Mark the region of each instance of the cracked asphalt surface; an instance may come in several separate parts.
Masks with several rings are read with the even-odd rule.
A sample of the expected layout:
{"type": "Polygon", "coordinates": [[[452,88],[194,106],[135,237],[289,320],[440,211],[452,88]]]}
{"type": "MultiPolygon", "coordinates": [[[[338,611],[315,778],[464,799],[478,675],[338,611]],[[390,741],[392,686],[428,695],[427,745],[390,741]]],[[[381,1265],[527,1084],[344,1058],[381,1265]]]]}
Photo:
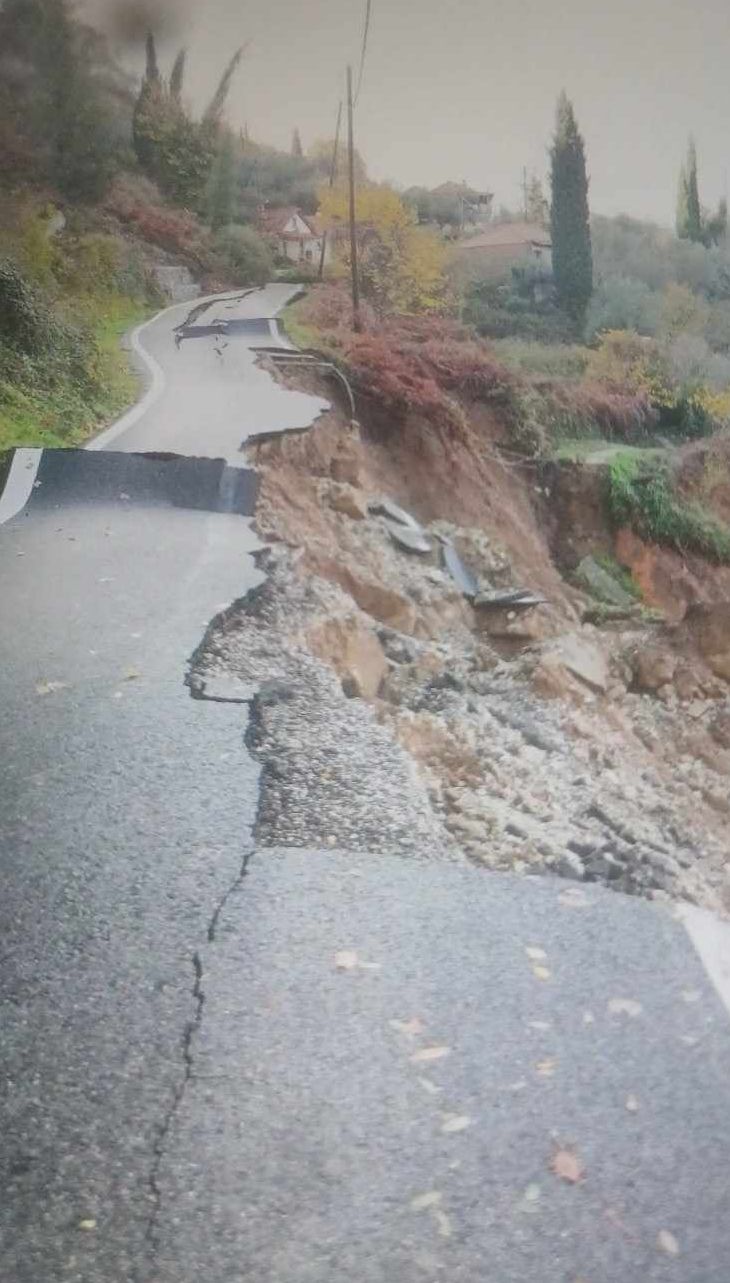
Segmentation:
{"type": "MultiPolygon", "coordinates": [[[[168,380],[155,403],[111,441],[106,483],[79,496],[65,468],[46,455],[28,505],[0,527],[0,753],[2,1108],[0,1279],[13,1283],[306,1283],[462,1280],[466,1283],[612,1283],[629,1280],[725,1283],[730,1271],[727,1155],[730,1138],[730,1029],[726,1012],[683,926],[664,908],[587,888],[362,853],[251,849],[258,776],[245,748],[246,707],[190,699],[185,667],[213,616],[259,581],[249,519],[224,507],[242,490],[222,472],[198,508],[191,506],[187,464],[167,489],[124,451],[176,449],[238,462],[254,386],[260,431],[303,417],[305,406],[256,374],[243,331],[220,356],[215,333],[175,347],[174,328],[188,308],[155,320],[144,338],[168,380]],[[576,1153],[584,1172],[574,1185],[549,1170],[558,1149],[576,1153]],[[228,386],[217,401],[221,365],[228,386]]],[[[282,296],[264,292],[233,308],[242,322],[276,309],[282,296]]]]}

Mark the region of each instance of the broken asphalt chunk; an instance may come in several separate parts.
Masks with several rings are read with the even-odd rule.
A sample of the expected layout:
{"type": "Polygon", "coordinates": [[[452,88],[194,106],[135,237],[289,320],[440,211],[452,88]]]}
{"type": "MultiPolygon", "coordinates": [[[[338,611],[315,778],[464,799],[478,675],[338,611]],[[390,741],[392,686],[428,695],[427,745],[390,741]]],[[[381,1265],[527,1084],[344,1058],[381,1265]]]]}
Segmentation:
{"type": "Polygon", "coordinates": [[[475,577],[472,573],[464,564],[454,546],[449,540],[441,536],[443,564],[464,596],[473,600],[479,593],[479,586],[475,577]]]}
{"type": "Polygon", "coordinates": [[[429,554],[433,551],[431,542],[421,529],[397,525],[395,522],[386,521],[387,528],[394,542],[401,547],[409,551],[421,554],[429,554]]]}
{"type": "Polygon", "coordinates": [[[499,590],[478,593],[474,599],[474,606],[483,609],[530,609],[546,603],[546,598],[533,593],[529,590],[499,590]]]}
{"type": "Polygon", "coordinates": [[[402,526],[421,531],[421,527],[417,520],[404,510],[387,498],[383,498],[370,504],[368,509],[373,513],[387,517],[402,526]]]}

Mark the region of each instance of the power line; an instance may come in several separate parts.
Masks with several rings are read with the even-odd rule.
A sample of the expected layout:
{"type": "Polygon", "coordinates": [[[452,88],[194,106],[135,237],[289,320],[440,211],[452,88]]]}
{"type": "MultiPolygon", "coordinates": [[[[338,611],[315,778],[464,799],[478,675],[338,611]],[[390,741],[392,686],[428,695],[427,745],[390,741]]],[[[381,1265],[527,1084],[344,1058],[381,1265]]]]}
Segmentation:
{"type": "Polygon", "coordinates": [[[373,0],[366,0],[366,9],[361,52],[358,74],[357,87],[354,95],[353,106],[356,106],[359,98],[361,89],[366,57],[371,20],[373,0]]]}

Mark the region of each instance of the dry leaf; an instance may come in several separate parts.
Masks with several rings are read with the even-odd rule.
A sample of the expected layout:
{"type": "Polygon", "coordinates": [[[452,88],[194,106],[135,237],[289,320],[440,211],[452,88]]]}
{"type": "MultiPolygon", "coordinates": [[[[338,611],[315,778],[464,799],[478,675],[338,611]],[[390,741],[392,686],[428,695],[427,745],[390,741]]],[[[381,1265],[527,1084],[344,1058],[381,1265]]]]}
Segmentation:
{"type": "Polygon", "coordinates": [[[584,1171],[581,1161],[572,1150],[560,1148],[554,1153],[550,1163],[550,1167],[554,1174],[564,1181],[573,1184],[577,1183],[582,1179],[584,1171]]]}
{"type": "Polygon", "coordinates": [[[549,1031],[552,1027],[552,1022],[536,1020],[534,1021],[527,1021],[529,1027],[539,1031],[549,1031]]]}
{"type": "Polygon", "coordinates": [[[685,1035],[680,1035],[680,1041],[689,1047],[693,1047],[697,1045],[699,1041],[699,1038],[695,1036],[687,1034],[683,1034],[685,1035]]]}
{"type": "Polygon", "coordinates": [[[567,888],[559,893],[558,898],[559,904],[565,907],[581,908],[590,906],[590,902],[583,891],[576,888],[567,888]]]}
{"type": "Polygon", "coordinates": [[[411,1209],[415,1211],[421,1211],[436,1206],[441,1203],[442,1197],[441,1193],[435,1190],[424,1193],[413,1198],[410,1204],[411,1209]]]}
{"type": "Polygon", "coordinates": [[[36,686],[36,690],[37,694],[43,696],[56,693],[62,690],[67,689],[68,683],[61,681],[41,681],[36,686]]]}
{"type": "Polygon", "coordinates": [[[84,1231],[92,1231],[96,1229],[97,1223],[95,1219],[91,1218],[80,1220],[78,1228],[84,1231]]]}
{"type": "Polygon", "coordinates": [[[471,1126],[471,1119],[465,1115],[461,1115],[445,1113],[442,1117],[441,1131],[448,1134],[461,1132],[471,1126]]]}
{"type": "Polygon", "coordinates": [[[523,1197],[525,1202],[530,1203],[536,1203],[541,1198],[541,1190],[539,1184],[535,1183],[532,1183],[525,1189],[523,1197]]]}
{"type": "Polygon", "coordinates": [[[434,1096],[441,1093],[442,1089],[430,1080],[420,1076],[417,1081],[428,1094],[434,1096]]]}
{"type": "Polygon", "coordinates": [[[549,969],[541,965],[534,965],[532,969],[534,977],[542,981],[550,980],[551,974],[549,969]]]}
{"type": "Polygon", "coordinates": [[[525,947],[525,952],[529,959],[536,962],[545,961],[547,958],[547,954],[542,948],[530,946],[525,947]]]}
{"type": "Polygon", "coordinates": [[[418,1017],[412,1017],[409,1021],[391,1020],[389,1022],[390,1027],[399,1032],[404,1034],[409,1037],[415,1037],[419,1035],[423,1032],[425,1027],[422,1022],[418,1017]]]}
{"type": "Polygon", "coordinates": [[[583,1022],[586,1026],[595,1022],[595,1018],[592,1012],[586,1011],[583,1016],[583,1022]]]}
{"type": "Polygon", "coordinates": [[[446,1046],[432,1046],[423,1048],[413,1054],[410,1058],[413,1063],[421,1063],[440,1060],[450,1055],[451,1049],[446,1046]]]}
{"type": "Polygon", "coordinates": [[[338,970],[351,970],[356,969],[359,965],[359,961],[357,953],[351,950],[341,950],[335,956],[335,965],[338,970]]]}
{"type": "Polygon", "coordinates": [[[450,1238],[452,1233],[451,1223],[447,1215],[438,1207],[431,1208],[431,1214],[437,1225],[439,1235],[444,1238],[450,1238]]]}
{"type": "Polygon", "coordinates": [[[657,1249],[669,1256],[675,1257],[680,1254],[680,1249],[678,1241],[672,1233],[666,1230],[661,1230],[657,1236],[657,1249]]]}
{"type": "Polygon", "coordinates": [[[697,990],[683,990],[681,994],[682,998],[686,1003],[691,1004],[698,1002],[701,998],[701,993],[697,990]]]}
{"type": "Polygon", "coordinates": [[[630,999],[618,998],[610,999],[607,1005],[609,1013],[617,1015],[624,1014],[633,1018],[638,1017],[642,1012],[642,1006],[640,1002],[630,999]]]}
{"type": "Polygon", "coordinates": [[[142,675],[140,671],[133,667],[128,667],[123,674],[123,679],[126,681],[133,681],[141,678],[142,675]]]}
{"type": "Polygon", "coordinates": [[[545,1077],[553,1076],[557,1061],[553,1058],[546,1058],[536,1064],[535,1068],[538,1075],[545,1077]]]}
{"type": "Polygon", "coordinates": [[[640,1107],[639,1102],[636,1096],[631,1094],[626,1098],[625,1107],[628,1112],[634,1113],[638,1112],[640,1107]]]}

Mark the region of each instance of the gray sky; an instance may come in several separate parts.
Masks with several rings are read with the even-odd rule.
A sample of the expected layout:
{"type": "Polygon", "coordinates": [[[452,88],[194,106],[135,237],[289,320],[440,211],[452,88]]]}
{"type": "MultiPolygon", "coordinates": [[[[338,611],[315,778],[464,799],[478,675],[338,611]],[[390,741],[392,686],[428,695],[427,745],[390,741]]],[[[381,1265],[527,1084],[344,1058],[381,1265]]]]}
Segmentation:
{"type": "MultiPolygon", "coordinates": [[[[495,192],[497,203],[517,206],[523,164],[544,176],[555,101],[562,86],[572,99],[587,144],[593,209],[606,213],[627,212],[669,223],[673,220],[677,174],[689,131],[697,136],[702,201],[713,205],[723,192],[730,146],[730,10],[722,0],[552,0],[375,0],[365,78],[358,111],[357,140],[373,176],[406,185],[461,179],[495,192]]],[[[190,44],[189,90],[197,101],[205,100],[228,53],[246,38],[253,41],[229,100],[229,118],[237,125],[246,121],[254,139],[287,148],[296,124],[305,143],[332,134],[345,63],[358,60],[365,0],[197,0],[168,0],[167,9],[178,15],[178,35],[190,44]]],[[[108,10],[115,0],[87,0],[108,10]]]]}

